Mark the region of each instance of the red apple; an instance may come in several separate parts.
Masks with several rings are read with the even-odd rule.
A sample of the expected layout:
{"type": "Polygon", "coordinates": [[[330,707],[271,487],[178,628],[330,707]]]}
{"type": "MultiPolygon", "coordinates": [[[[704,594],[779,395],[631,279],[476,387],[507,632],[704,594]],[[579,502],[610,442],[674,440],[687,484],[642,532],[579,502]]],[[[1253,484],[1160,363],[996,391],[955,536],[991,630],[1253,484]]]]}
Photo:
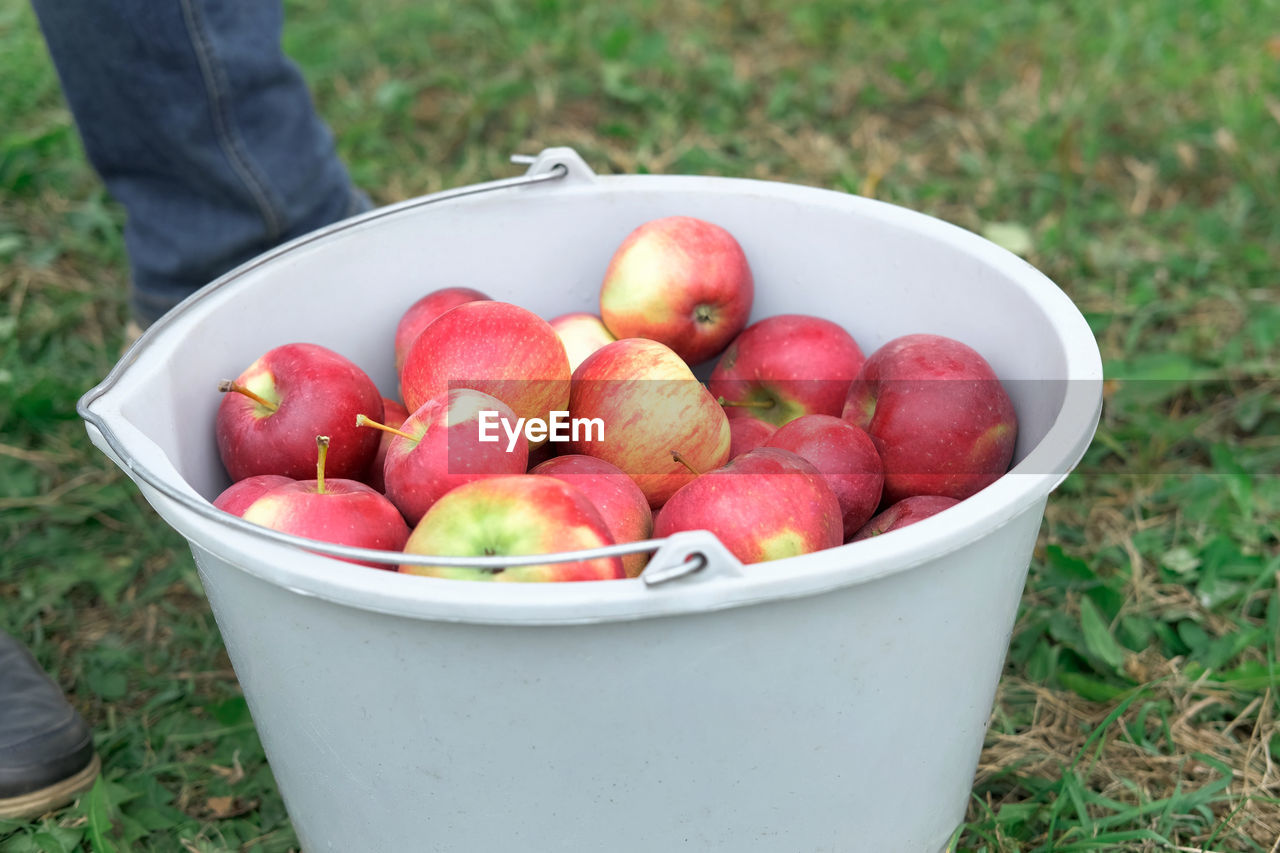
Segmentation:
{"type": "Polygon", "coordinates": [[[864,361],[864,355],[855,340],[839,325],[821,318],[803,315],[777,315],[753,323],[735,339],[717,362],[709,381],[709,389],[726,407],[730,417],[752,416],[779,426],[806,414],[840,415],[850,386],[864,361]]]}
{"type": "Polygon", "coordinates": [[[458,306],[437,318],[418,335],[407,353],[401,372],[401,396],[410,412],[416,410],[428,400],[454,388],[470,388],[490,394],[510,406],[518,418],[548,420],[552,411],[568,411],[570,371],[566,352],[555,331],[541,317],[512,304],[490,301],[473,301],[458,306]]]}
{"type": "Polygon", "coordinates": [[[468,302],[489,300],[488,296],[474,289],[463,287],[450,287],[434,291],[424,296],[412,304],[403,314],[397,326],[394,339],[394,363],[396,372],[399,373],[408,350],[413,341],[421,331],[443,313],[457,306],[468,302]]]}
{"type": "MultiPolygon", "coordinates": [[[[330,479],[325,477],[325,441],[321,443],[316,479],[288,483],[268,491],[246,508],[242,516],[247,521],[283,532],[331,543],[382,550],[397,551],[402,549],[410,532],[399,512],[387,498],[364,483],[348,479],[330,479]]],[[[395,568],[393,564],[348,560],[377,569],[395,568]]]]}
{"type": "Polygon", "coordinates": [[[294,482],[291,478],[280,475],[267,474],[250,477],[233,484],[223,491],[213,502],[214,506],[236,516],[242,516],[245,509],[261,496],[275,487],[294,482]]]}
{"type": "Polygon", "coordinates": [[[905,527],[938,513],[958,503],[956,499],[943,496],[920,495],[903,499],[893,504],[872,518],[849,539],[850,542],[863,540],[905,527]]]}
{"type": "Polygon", "coordinates": [[[676,353],[659,342],[630,337],[607,345],[589,356],[574,373],[569,410],[573,418],[599,422],[601,430],[583,430],[583,437],[568,443],[570,451],[603,459],[621,469],[637,483],[653,508],[659,507],[678,489],[696,476],[673,457],[673,450],[681,454],[688,464],[701,473],[718,467],[728,460],[730,441],[728,420],[721,408],[676,353]]]}
{"type": "Polygon", "coordinates": [[[224,380],[218,387],[225,392],[216,416],[215,433],[220,457],[233,482],[261,474],[279,474],[296,480],[313,476],[316,434],[330,435],[335,459],[329,474],[335,478],[358,478],[364,474],[378,448],[378,435],[355,427],[355,416],[362,413],[380,421],[383,416],[382,396],[371,379],[359,366],[332,350],[310,343],[292,343],[272,349],[256,360],[234,381],[224,380]]]}
{"type": "MultiPolygon", "coordinates": [[[[434,503],[454,488],[481,478],[526,473],[528,458],[528,443],[522,433],[504,435],[503,421],[513,430],[516,419],[510,407],[488,394],[465,388],[446,392],[427,401],[402,423],[397,431],[383,430],[392,438],[385,461],[384,478],[386,495],[411,525],[416,524],[434,503]],[[482,421],[491,422],[491,429],[481,430],[482,421]]],[[[364,425],[381,426],[362,419],[364,425]]]]}
{"type": "Polygon", "coordinates": [[[813,464],[826,479],[840,505],[843,519],[843,534],[846,539],[859,530],[875,513],[881,498],[884,476],[883,464],[874,443],[866,432],[837,417],[816,414],[803,416],[784,425],[765,442],[764,446],[789,450],[813,464]]]}
{"type": "Polygon", "coordinates": [[[715,224],[687,216],[673,216],[647,222],[632,231],[616,251],[606,271],[600,297],[601,314],[605,326],[616,338],[643,337],[664,343],[691,365],[717,356],[747,323],[754,297],[753,277],[742,249],[730,232],[715,224]]]}
{"type": "MultiPolygon", "coordinates": [[[[414,529],[403,549],[408,553],[467,557],[490,556],[517,556],[568,552],[615,544],[609,529],[588,497],[577,489],[553,477],[523,474],[475,481],[456,488],[435,503],[414,529]]],[[[530,566],[516,566],[491,570],[435,566],[400,565],[400,572],[455,579],[509,582],[606,580],[626,577],[619,557],[610,557],[530,566]]]]}
{"type": "Polygon", "coordinates": [[[571,313],[554,318],[548,322],[560,338],[565,348],[569,361],[571,371],[576,369],[588,355],[616,339],[609,331],[598,316],[587,313],[571,313]]]}
{"type": "Polygon", "coordinates": [[[792,452],[764,446],[743,455],[719,469],[702,475],[676,492],[656,516],[654,537],[665,537],[681,530],[710,530],[742,563],[754,563],[801,555],[841,545],[843,539],[840,506],[827,481],[814,466],[792,452]]]}
{"type": "MultiPolygon", "coordinates": [[[[374,457],[363,479],[369,485],[379,491],[385,492],[384,470],[386,454],[394,434],[389,432],[383,432],[380,436],[378,447],[374,457]]],[[[383,412],[382,423],[388,427],[399,428],[407,418],[409,414],[406,408],[399,402],[383,396],[383,412]]]]}
{"type": "Polygon", "coordinates": [[[969,346],[948,337],[918,333],[891,340],[870,356],[850,390],[842,413],[845,420],[869,432],[885,465],[884,501],[890,504],[914,495],[944,495],[960,500],[986,487],[1008,470],[1014,449],[1018,423],[1011,400],[987,361],[969,346]]]}
{"type": "MultiPolygon", "coordinates": [[[[620,544],[648,539],[653,533],[653,516],[646,497],[633,480],[617,467],[601,459],[579,454],[571,454],[551,459],[531,469],[530,473],[552,476],[576,487],[591,500],[608,527],[615,541],[620,544]]],[[[637,577],[649,559],[648,553],[638,553],[621,557],[626,577],[637,577]]]]}
{"type": "Polygon", "coordinates": [[[778,427],[753,417],[730,417],[729,422],[731,440],[729,458],[731,460],[762,445],[777,431],[778,427]]]}

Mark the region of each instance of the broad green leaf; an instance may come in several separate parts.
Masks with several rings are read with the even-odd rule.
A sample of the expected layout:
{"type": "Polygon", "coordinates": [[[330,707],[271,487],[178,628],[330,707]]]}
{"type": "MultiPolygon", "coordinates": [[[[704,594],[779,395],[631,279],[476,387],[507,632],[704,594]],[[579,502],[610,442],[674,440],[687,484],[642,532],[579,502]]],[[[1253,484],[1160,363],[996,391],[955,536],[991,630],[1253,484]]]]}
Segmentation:
{"type": "Polygon", "coordinates": [[[1081,626],[1086,647],[1090,652],[1118,671],[1124,664],[1125,652],[1112,635],[1108,626],[1092,600],[1086,597],[1081,599],[1080,605],[1081,613],[1081,626]]]}
{"type": "Polygon", "coordinates": [[[1108,702],[1125,693],[1132,688],[1111,685],[1091,676],[1082,673],[1060,672],[1057,677],[1063,686],[1085,699],[1091,701],[1103,703],[1108,702]]]}
{"type": "Polygon", "coordinates": [[[209,710],[217,721],[225,726],[236,726],[251,723],[251,717],[246,701],[243,696],[236,696],[211,706],[209,710]]]}
{"type": "Polygon", "coordinates": [[[50,831],[42,831],[32,835],[32,840],[42,853],[71,853],[75,848],[75,844],[78,844],[78,836],[75,843],[69,845],[58,835],[50,831]]]}
{"type": "Polygon", "coordinates": [[[1057,657],[1054,645],[1044,640],[1036,644],[1026,664],[1026,677],[1036,683],[1045,683],[1051,678],[1057,668],[1056,663],[1057,657]]]}
{"type": "Polygon", "coordinates": [[[1215,473],[1225,478],[1227,488],[1238,508],[1248,519],[1252,512],[1251,500],[1253,492],[1253,478],[1240,463],[1238,458],[1239,450],[1222,443],[1215,443],[1209,450],[1215,473]]]}
{"type": "Polygon", "coordinates": [[[1045,547],[1046,564],[1052,569],[1052,573],[1064,579],[1091,581],[1098,579],[1096,574],[1086,561],[1070,555],[1059,545],[1052,544],[1045,547]]]}
{"type": "Polygon", "coordinates": [[[99,775],[88,795],[87,818],[87,830],[93,853],[117,853],[117,849],[108,837],[113,828],[109,815],[109,806],[107,796],[107,784],[104,778],[99,775]]]}
{"type": "Polygon", "coordinates": [[[1140,651],[1148,647],[1156,634],[1156,629],[1154,620],[1146,616],[1126,615],[1121,617],[1117,625],[1118,639],[1125,648],[1135,651],[1140,651]]]}
{"type": "Polygon", "coordinates": [[[1207,632],[1196,622],[1188,619],[1179,622],[1177,628],[1178,635],[1189,648],[1194,656],[1199,657],[1207,648],[1211,640],[1207,632]]]}

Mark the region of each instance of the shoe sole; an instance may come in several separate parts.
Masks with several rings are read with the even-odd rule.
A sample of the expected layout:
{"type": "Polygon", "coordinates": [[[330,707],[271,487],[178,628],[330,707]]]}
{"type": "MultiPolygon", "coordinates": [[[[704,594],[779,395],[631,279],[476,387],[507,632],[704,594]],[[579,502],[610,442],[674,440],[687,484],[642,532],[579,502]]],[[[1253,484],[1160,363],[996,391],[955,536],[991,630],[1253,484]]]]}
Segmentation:
{"type": "Polygon", "coordinates": [[[99,756],[95,753],[86,767],[74,775],[42,789],[15,797],[0,800],[0,819],[22,819],[31,818],[44,814],[68,803],[77,795],[91,788],[101,769],[99,756]]]}

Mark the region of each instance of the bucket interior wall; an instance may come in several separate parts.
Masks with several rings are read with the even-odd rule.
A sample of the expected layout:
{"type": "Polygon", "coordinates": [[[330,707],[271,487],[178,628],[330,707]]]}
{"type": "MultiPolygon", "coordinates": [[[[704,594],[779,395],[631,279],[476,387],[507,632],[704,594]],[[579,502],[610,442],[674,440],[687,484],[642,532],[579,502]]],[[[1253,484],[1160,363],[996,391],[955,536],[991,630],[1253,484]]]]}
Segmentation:
{"type": "Polygon", "coordinates": [[[744,247],[757,283],[753,320],[781,313],[813,313],[845,326],[868,354],[893,336],[921,332],[947,334],[981,351],[1006,383],[1021,419],[1015,459],[1021,459],[1043,437],[1063,404],[1063,383],[1042,378],[1066,376],[1064,353],[1050,320],[1021,288],[953,244],[923,240],[908,227],[870,215],[888,206],[866,202],[868,216],[848,208],[847,197],[830,194],[833,208],[776,197],[763,190],[726,196],[706,192],[705,179],[653,179],[652,190],[539,192],[539,188],[471,197],[396,213],[293,251],[202,298],[200,311],[183,317],[185,340],[178,355],[136,382],[122,415],[156,440],[191,486],[210,499],[229,482],[212,450],[218,379],[235,377],[264,351],[288,341],[322,342],[363,366],[387,396],[398,396],[392,361],[392,337],[400,314],[421,295],[440,287],[467,285],[550,318],[571,311],[596,312],[602,275],[615,248],[634,227],[651,218],[677,214],[700,216],[730,229],[744,247]]]}

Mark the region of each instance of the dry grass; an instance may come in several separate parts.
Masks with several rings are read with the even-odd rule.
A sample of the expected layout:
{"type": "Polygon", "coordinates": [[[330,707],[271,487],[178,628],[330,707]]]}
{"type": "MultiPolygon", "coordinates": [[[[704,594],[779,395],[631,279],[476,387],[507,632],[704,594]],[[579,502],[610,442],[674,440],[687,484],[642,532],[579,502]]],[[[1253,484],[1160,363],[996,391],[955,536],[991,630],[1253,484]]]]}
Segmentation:
{"type": "MultiPolygon", "coordinates": [[[[1141,698],[1116,718],[1110,705],[1092,702],[1016,678],[1006,678],[1001,684],[996,707],[1013,703],[1031,708],[1030,721],[1011,732],[992,731],[981,757],[976,780],[977,788],[1008,789],[1002,794],[986,793],[985,810],[996,811],[1004,804],[1019,802],[1028,792],[1020,785],[1001,784],[1014,771],[1020,780],[1035,779],[1052,784],[1071,768],[1091,794],[1108,802],[1093,815],[1100,820],[1123,806],[1162,811],[1178,796],[1187,797],[1210,785],[1216,790],[1204,806],[1212,811],[1212,828],[1169,838],[1193,850],[1212,838],[1243,834],[1267,850],[1280,838],[1280,770],[1267,745],[1277,731],[1272,690],[1268,690],[1225,721],[1206,711],[1236,707],[1235,696],[1203,680],[1190,681],[1171,662],[1159,661],[1161,672],[1151,672],[1141,698]],[[1162,703],[1172,710],[1167,718],[1151,716],[1146,709],[1162,703]],[[1223,768],[1230,768],[1230,781],[1218,792],[1223,768]]],[[[985,812],[982,806],[972,806],[969,819],[976,820],[985,812]]],[[[1155,842],[1146,842],[1134,849],[1157,850],[1155,842]]]]}

